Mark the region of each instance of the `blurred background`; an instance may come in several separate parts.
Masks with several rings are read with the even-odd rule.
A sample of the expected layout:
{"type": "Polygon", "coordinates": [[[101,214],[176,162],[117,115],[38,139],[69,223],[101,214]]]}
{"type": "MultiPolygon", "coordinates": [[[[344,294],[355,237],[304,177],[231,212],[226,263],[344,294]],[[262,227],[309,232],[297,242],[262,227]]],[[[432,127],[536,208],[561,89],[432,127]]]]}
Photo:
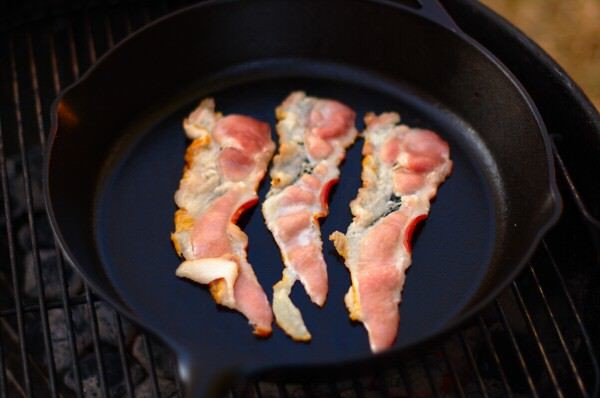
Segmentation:
{"type": "Polygon", "coordinates": [[[596,107],[600,111],[600,0],[480,0],[486,5],[510,21],[535,41],[551,55],[581,87],[596,107]]]}

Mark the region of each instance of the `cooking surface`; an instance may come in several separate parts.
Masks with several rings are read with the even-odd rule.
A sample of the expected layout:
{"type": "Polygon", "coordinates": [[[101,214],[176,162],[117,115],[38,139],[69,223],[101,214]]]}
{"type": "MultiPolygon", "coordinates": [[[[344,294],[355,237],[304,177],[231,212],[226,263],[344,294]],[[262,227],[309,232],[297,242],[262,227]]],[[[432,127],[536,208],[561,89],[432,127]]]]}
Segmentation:
{"type": "MultiPolygon", "coordinates": [[[[84,13],[78,7],[57,9],[52,17],[46,9],[32,14],[23,13],[0,30],[0,50],[5,60],[0,63],[0,171],[3,205],[0,224],[5,232],[0,243],[0,285],[4,293],[0,298],[0,396],[52,396],[59,393],[66,397],[91,395],[104,396],[176,396],[179,388],[172,356],[138,329],[120,317],[92,294],[56,251],[43,210],[40,188],[41,147],[49,125],[49,106],[57,91],[69,84],[117,40],[146,22],[182,5],[173,1],[102,5],[84,13]],[[43,272],[45,298],[40,299],[38,265],[43,272]]],[[[600,125],[587,115],[583,104],[553,72],[532,61],[524,63],[528,49],[515,50],[515,42],[502,31],[494,31],[494,24],[475,12],[476,23],[468,22],[474,11],[461,0],[447,0],[448,7],[464,29],[501,56],[521,78],[532,68],[539,72],[524,80],[542,113],[565,167],[556,166],[565,208],[560,222],[546,237],[527,268],[506,293],[471,323],[432,350],[405,361],[398,360],[375,371],[297,383],[256,383],[250,396],[338,396],[473,395],[490,396],[594,396],[599,380],[595,354],[590,339],[598,336],[598,284],[600,280],[598,261],[598,231],[573,195],[576,187],[592,215],[598,216],[598,155],[600,125]],[[513,47],[509,53],[502,50],[507,44],[513,47]],[[477,25],[482,17],[486,23],[477,25]]]]}
{"type": "MultiPolygon", "coordinates": [[[[333,191],[330,200],[330,214],[322,224],[325,258],[328,265],[330,291],[324,309],[319,309],[309,301],[299,284],[294,289],[293,301],[298,304],[314,340],[307,344],[294,343],[276,326],[272,338],[262,341],[252,336],[246,320],[240,315],[215,306],[206,288],[175,277],[173,273],[179,262],[168,237],[173,228],[173,195],[180,179],[186,142],[181,125],[183,119],[201,98],[174,113],[153,115],[160,121],[153,123],[144,117],[145,124],[132,127],[130,134],[139,135],[134,144],[127,147],[125,157],[109,169],[106,185],[101,187],[96,228],[102,259],[108,266],[111,279],[133,311],[152,325],[186,324],[187,338],[180,334],[172,339],[185,341],[200,333],[209,340],[212,334],[216,345],[247,351],[258,359],[273,356],[273,361],[294,363],[331,362],[369,355],[367,335],[362,327],[349,321],[343,298],[350,285],[349,274],[327,238],[334,230],[345,231],[351,220],[349,205],[360,185],[362,138],[349,150],[341,171],[341,181],[333,191]]],[[[412,266],[409,270],[401,308],[401,325],[396,347],[401,347],[432,334],[457,315],[477,289],[490,261],[495,239],[495,214],[491,191],[499,188],[490,186],[483,173],[489,161],[478,154],[483,145],[468,127],[449,114],[443,120],[431,105],[402,88],[391,90],[396,96],[356,86],[348,82],[316,79],[269,79],[233,87],[213,93],[218,110],[224,113],[244,113],[275,125],[274,109],[292,90],[305,89],[307,94],[338,99],[356,111],[359,131],[363,129],[362,116],[368,111],[398,110],[409,126],[433,129],[449,142],[454,168],[451,177],[442,185],[429,217],[415,240],[412,266]]],[[[281,278],[282,266],[279,252],[266,227],[260,210],[255,208],[241,221],[249,238],[249,259],[271,302],[272,286],[281,278]]],[[[259,192],[261,199],[267,194],[269,180],[267,176],[259,192]]],[[[166,335],[174,334],[177,328],[164,329],[166,335]]]]}

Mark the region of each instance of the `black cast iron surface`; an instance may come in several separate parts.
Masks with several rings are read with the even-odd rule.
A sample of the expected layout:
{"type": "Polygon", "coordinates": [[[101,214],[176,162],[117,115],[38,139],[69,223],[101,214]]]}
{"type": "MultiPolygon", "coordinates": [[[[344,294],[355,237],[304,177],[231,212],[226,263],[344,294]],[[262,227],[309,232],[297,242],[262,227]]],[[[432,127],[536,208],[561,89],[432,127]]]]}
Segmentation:
{"type": "MultiPolygon", "coordinates": [[[[168,115],[158,113],[150,126],[135,124],[131,127],[135,142],[122,148],[125,153],[112,154],[116,160],[107,165],[105,181],[99,189],[95,231],[101,259],[121,297],[143,317],[159,324],[167,321],[171,332],[176,324],[183,324],[190,334],[214,342],[215,349],[222,350],[221,345],[233,345],[238,353],[253,346],[259,350],[254,355],[273,355],[280,361],[287,357],[291,363],[333,358],[353,358],[368,355],[369,350],[364,330],[348,321],[342,297],[348,289],[349,278],[343,263],[336,255],[331,242],[324,241],[324,251],[329,268],[330,288],[328,303],[323,310],[314,307],[298,285],[292,299],[299,304],[314,339],[309,345],[293,343],[279,328],[268,341],[257,339],[249,333],[246,319],[238,314],[218,308],[211,302],[208,291],[186,281],[168,277],[181,261],[174,255],[172,245],[159,231],[170,231],[173,227],[173,192],[177,189],[183,165],[182,158],[187,143],[181,132],[181,122],[196,104],[191,105],[168,115]],[[144,241],[130,238],[144,236],[144,241]]],[[[463,138],[468,127],[449,118],[437,117],[423,102],[417,105],[364,88],[330,80],[281,78],[249,83],[210,93],[216,99],[218,109],[225,113],[244,113],[275,124],[273,109],[294,89],[302,88],[312,95],[340,98],[361,116],[370,110],[396,109],[401,111],[405,122],[439,131],[451,143],[454,166],[452,179],[440,191],[432,215],[416,241],[413,252],[417,262],[410,277],[415,281],[404,290],[405,304],[402,308],[403,327],[396,346],[405,346],[442,327],[459,313],[480,284],[492,255],[496,229],[493,205],[492,187],[485,177],[486,154],[480,158],[477,153],[483,144],[463,138]],[[456,234],[465,236],[464,244],[456,245],[456,234]],[[440,256],[445,268],[440,269],[440,256]]],[[[278,250],[265,226],[261,212],[257,209],[248,213],[241,224],[250,238],[249,260],[270,297],[270,289],[281,277],[281,263],[278,250]]],[[[348,205],[360,185],[360,153],[362,145],[358,143],[349,151],[340,182],[331,197],[331,213],[322,224],[322,233],[325,238],[334,230],[345,230],[351,218],[348,205]]],[[[268,181],[261,186],[259,194],[262,200],[268,189],[268,181]]]]}
{"type": "MultiPolygon", "coordinates": [[[[401,366],[392,364],[376,369],[376,377],[367,369],[348,375],[322,375],[329,383],[311,383],[303,377],[294,384],[260,383],[254,393],[262,395],[328,396],[342,394],[403,396],[408,395],[463,395],[504,396],[515,394],[538,396],[591,396],[597,387],[597,366],[584,326],[594,315],[593,287],[596,282],[593,232],[585,228],[586,218],[578,218],[578,203],[571,200],[574,186],[564,183],[560,185],[567,200],[561,223],[546,239],[526,271],[496,305],[483,312],[474,325],[467,325],[458,333],[443,343],[401,362],[401,366]]],[[[90,14],[69,10],[68,19],[59,17],[3,35],[2,49],[12,63],[4,65],[3,76],[13,85],[2,92],[2,153],[7,172],[4,196],[21,198],[23,206],[3,206],[13,223],[7,227],[9,241],[5,247],[13,252],[17,279],[29,264],[20,254],[31,249],[28,240],[36,242],[44,257],[51,240],[45,239],[46,220],[36,216],[31,223],[27,221],[26,199],[31,197],[33,214],[39,209],[39,157],[34,155],[48,121],[48,112],[40,110],[62,86],[93,62],[97,51],[102,52],[116,39],[127,33],[127,29],[178,5],[168,3],[92,7],[90,14]],[[25,179],[18,160],[19,148],[25,148],[30,177],[25,179]],[[34,227],[34,235],[19,232],[23,222],[34,227]],[[52,53],[60,74],[52,76],[52,53]],[[32,187],[30,195],[24,192],[23,181],[32,187]],[[28,52],[28,39],[34,50],[28,52]],[[69,44],[69,35],[77,38],[69,44]],[[16,234],[11,244],[11,231],[16,234]]],[[[171,366],[160,356],[149,362],[144,353],[145,338],[107,340],[107,332],[122,330],[122,322],[104,327],[107,318],[102,311],[88,311],[86,303],[95,302],[95,297],[81,294],[81,285],[66,266],[69,300],[61,302],[46,295],[43,308],[27,297],[36,297],[34,276],[34,291],[23,298],[21,307],[10,299],[2,304],[2,343],[0,390],[9,396],[24,395],[33,390],[37,396],[100,394],[110,388],[111,396],[136,391],[137,396],[174,395],[173,372],[163,372],[171,366]],[[41,311],[55,312],[62,308],[71,316],[61,318],[51,317],[50,345],[33,336],[44,329],[39,322],[41,311]],[[100,336],[89,329],[71,329],[69,318],[79,322],[80,309],[100,317],[100,336]],[[45,368],[49,351],[58,359],[63,351],[75,360],[67,366],[67,375],[75,373],[76,377],[65,377],[65,366],[45,368]],[[56,343],[72,339],[78,342],[61,352],[56,343]],[[60,341],[55,331],[62,329],[70,338],[60,341]],[[21,335],[26,326],[30,333],[21,335]],[[126,354],[133,349],[134,358],[126,354]],[[126,356],[114,355],[122,350],[126,356]]],[[[597,117],[580,118],[582,112],[590,116],[590,111],[561,76],[545,72],[556,92],[572,100],[561,107],[568,118],[563,123],[573,127],[572,134],[556,134],[558,151],[568,154],[564,169],[559,169],[562,183],[568,169],[574,170],[570,179],[579,181],[584,200],[594,191],[581,170],[594,170],[594,159],[584,155],[597,145],[597,117]],[[578,164],[573,167],[573,155],[579,147],[578,164]]],[[[44,282],[51,287],[46,275],[57,275],[64,267],[59,259],[43,263],[44,282]]],[[[516,44],[502,30],[487,39],[516,44]]],[[[456,3],[454,7],[466,15],[479,9],[456,3]]],[[[20,293],[12,294],[19,284],[8,283],[7,290],[15,300],[20,293]]],[[[553,97],[541,90],[539,97],[551,104],[553,97]]],[[[559,119],[550,107],[542,107],[554,121],[559,119]]],[[[542,80],[537,74],[529,77],[527,85],[542,80]]],[[[127,324],[125,336],[137,333],[127,324]]],[[[535,67],[544,71],[544,63],[535,67]]],[[[517,58],[511,64],[520,66],[517,58]]],[[[492,22],[484,27],[493,29],[492,22]]]]}
{"type": "MultiPolygon", "coordinates": [[[[367,111],[399,110],[409,124],[434,129],[450,142],[456,167],[452,179],[440,189],[438,213],[426,226],[415,248],[415,266],[404,294],[406,312],[397,348],[425,340],[479,310],[516,275],[540,237],[557,218],[561,203],[555,188],[552,158],[543,125],[528,97],[496,61],[449,25],[447,29],[429,21],[428,9],[416,10],[378,2],[358,1],[340,3],[260,1],[251,3],[211,2],[180,12],[146,29],[111,52],[76,85],[67,90],[55,106],[57,113],[47,159],[47,203],[54,229],[70,260],[106,298],[162,337],[178,352],[185,378],[201,384],[227,370],[251,370],[296,365],[340,365],[369,356],[366,344],[360,345],[361,330],[350,325],[343,311],[344,271],[329,244],[324,247],[332,273],[332,299],[324,311],[312,312],[307,300],[296,297],[316,337],[310,345],[297,345],[279,334],[265,341],[257,340],[235,325],[243,319],[224,316],[209,302],[196,299],[202,289],[171,277],[178,260],[163,235],[168,231],[173,210],[171,193],[176,189],[184,140],[176,133],[183,117],[190,109],[189,101],[213,94],[223,109],[272,121],[272,109],[294,88],[342,100],[363,116],[367,111]],[[366,19],[378,22],[376,28],[355,37],[346,29],[366,19]]],[[[251,258],[263,285],[271,286],[280,276],[280,265],[274,244],[257,213],[245,226],[250,238],[251,258]]],[[[334,210],[323,224],[325,237],[334,229],[344,230],[351,218],[346,207],[358,189],[360,157],[358,148],[349,151],[342,183],[331,199],[334,210]]]]}

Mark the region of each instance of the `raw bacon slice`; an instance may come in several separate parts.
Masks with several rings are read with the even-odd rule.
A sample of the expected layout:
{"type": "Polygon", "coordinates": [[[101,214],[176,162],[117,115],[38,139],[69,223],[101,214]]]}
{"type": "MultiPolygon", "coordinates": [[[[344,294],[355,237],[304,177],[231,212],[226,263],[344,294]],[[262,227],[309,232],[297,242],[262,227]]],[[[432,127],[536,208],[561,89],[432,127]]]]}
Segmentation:
{"type": "Polygon", "coordinates": [[[281,251],[285,267],[282,280],[274,285],[273,310],[276,321],[289,336],[298,341],[309,341],[311,336],[305,325],[300,312],[293,304],[289,297],[292,286],[299,279],[313,302],[320,306],[324,304],[328,290],[327,271],[322,252],[322,240],[318,219],[328,215],[327,197],[331,186],[337,182],[339,175],[338,166],[344,157],[346,148],[355,141],[357,134],[355,127],[355,114],[351,109],[337,101],[308,97],[302,92],[293,92],[276,110],[279,147],[271,172],[271,188],[262,208],[266,223],[281,251]]]}
{"type": "Polygon", "coordinates": [[[243,211],[259,202],[256,192],[259,183],[264,176],[275,147],[270,135],[270,128],[267,124],[246,116],[238,115],[223,116],[215,111],[215,105],[213,99],[205,99],[184,121],[183,126],[188,138],[193,140],[186,151],[184,174],[174,198],[178,208],[175,214],[175,231],[171,236],[177,253],[185,259],[176,270],[176,276],[190,279],[202,284],[208,284],[211,294],[216,302],[229,308],[237,310],[247,317],[256,335],[267,336],[271,333],[272,313],[265,292],[259,284],[246,256],[247,236],[235,223],[243,211]]]}
{"type": "Polygon", "coordinates": [[[398,125],[400,119],[397,113],[385,113],[378,116],[369,113],[365,118],[366,128],[364,135],[362,184],[357,197],[349,204],[354,217],[345,235],[336,231],[330,236],[350,272],[352,284],[344,299],[352,320],[363,322],[368,332],[371,350],[376,353],[390,347],[396,338],[399,321],[398,307],[405,279],[405,273],[411,262],[411,235],[416,225],[428,215],[432,198],[436,195],[439,186],[451,172],[452,162],[449,158],[449,145],[435,133],[428,130],[412,129],[405,125],[398,125]]]}

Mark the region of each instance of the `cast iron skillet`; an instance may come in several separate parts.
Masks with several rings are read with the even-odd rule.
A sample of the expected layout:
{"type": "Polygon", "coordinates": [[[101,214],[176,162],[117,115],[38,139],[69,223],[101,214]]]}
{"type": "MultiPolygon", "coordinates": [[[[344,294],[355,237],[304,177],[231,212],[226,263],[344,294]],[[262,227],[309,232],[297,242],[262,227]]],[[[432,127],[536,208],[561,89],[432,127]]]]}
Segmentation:
{"type": "MultiPolygon", "coordinates": [[[[512,75],[493,56],[458,29],[437,2],[430,0],[415,8],[393,2],[357,0],[304,1],[260,0],[252,1],[211,1],[180,11],[146,27],[105,55],[80,81],[66,90],[54,105],[53,126],[45,166],[45,195],[52,226],[67,257],[100,295],[127,316],[148,328],[176,351],[191,396],[221,392],[230,375],[281,368],[291,375],[314,369],[340,370],[365,361],[385,360],[422,347],[453,328],[490,302],[517,274],[543,234],[558,219],[560,205],[545,128],[531,100],[512,75]],[[272,338],[256,340],[242,315],[216,307],[205,288],[174,277],[174,271],[179,262],[169,241],[174,207],[172,197],[181,176],[186,142],[181,126],[182,118],[205,96],[214,96],[219,110],[225,113],[244,113],[274,124],[274,109],[293,89],[344,101],[358,113],[360,129],[365,111],[399,111],[407,124],[434,129],[450,143],[455,169],[443,186],[414,245],[414,259],[403,295],[401,328],[394,348],[384,355],[371,356],[363,327],[350,324],[342,299],[350,283],[348,273],[327,240],[323,247],[331,276],[329,298],[324,310],[311,305],[300,287],[294,289],[293,298],[302,311],[314,338],[310,344],[295,344],[275,326],[272,338]]],[[[249,258],[268,294],[282,271],[281,259],[258,210],[251,210],[241,222],[250,239],[249,258]]],[[[359,187],[361,141],[349,150],[340,182],[330,198],[331,214],[322,224],[324,238],[335,229],[344,231],[351,219],[348,205],[359,187]]],[[[259,190],[262,199],[268,188],[268,178],[259,190]]]]}

